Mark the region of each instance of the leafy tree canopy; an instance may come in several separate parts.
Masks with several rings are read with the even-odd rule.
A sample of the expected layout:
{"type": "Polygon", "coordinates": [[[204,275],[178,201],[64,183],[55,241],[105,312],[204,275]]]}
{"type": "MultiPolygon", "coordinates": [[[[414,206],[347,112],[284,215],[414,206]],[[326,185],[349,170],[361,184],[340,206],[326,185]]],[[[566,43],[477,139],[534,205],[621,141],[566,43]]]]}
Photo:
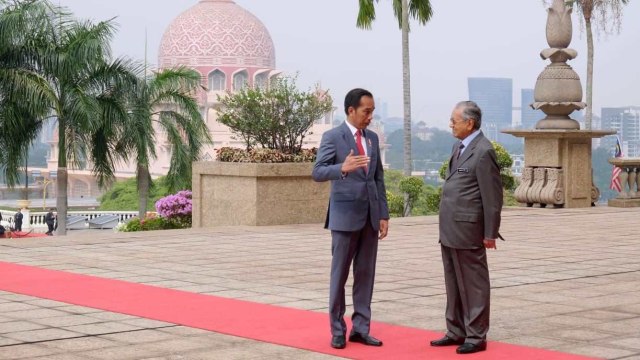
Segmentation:
{"type": "Polygon", "coordinates": [[[321,91],[318,86],[315,90],[305,91],[298,90],[295,77],[283,77],[272,80],[267,88],[259,87],[246,87],[236,92],[229,92],[224,96],[218,98],[222,106],[220,110],[218,121],[230,128],[235,135],[242,139],[248,150],[257,146],[270,149],[276,149],[285,153],[296,154],[301,151],[304,139],[315,121],[319,119],[333,109],[332,100],[327,91],[321,91]]]}

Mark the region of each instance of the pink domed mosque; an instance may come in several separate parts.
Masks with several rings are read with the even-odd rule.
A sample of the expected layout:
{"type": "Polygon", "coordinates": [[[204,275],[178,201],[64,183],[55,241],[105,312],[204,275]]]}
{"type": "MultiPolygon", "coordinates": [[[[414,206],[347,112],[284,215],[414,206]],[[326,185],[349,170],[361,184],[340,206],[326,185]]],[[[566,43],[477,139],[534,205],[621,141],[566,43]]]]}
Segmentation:
{"type": "MultiPolygon", "coordinates": [[[[228,90],[233,91],[246,86],[266,87],[272,78],[282,73],[276,69],[275,47],[268,30],[258,18],[231,0],[200,0],[199,2],[175,18],[163,35],[159,51],[158,66],[161,69],[187,65],[201,73],[203,86],[208,90],[199,93],[199,102],[214,143],[203,151],[204,160],[215,160],[215,149],[225,146],[243,147],[243,143],[234,139],[230,130],[217,121],[217,110],[220,106],[217,100],[217,95],[222,95],[228,90]]],[[[69,197],[98,196],[101,192],[89,170],[69,170],[69,197]]],[[[151,166],[150,171],[153,176],[161,176],[166,174],[169,168],[170,146],[159,138],[157,152],[158,158],[151,166]]],[[[324,117],[316,121],[305,141],[305,147],[318,147],[321,135],[332,126],[333,113],[327,113],[324,117]]],[[[124,164],[116,170],[116,178],[123,179],[135,176],[135,165],[124,164]]],[[[55,171],[57,162],[57,137],[54,137],[51,148],[48,170],[55,171]]]]}

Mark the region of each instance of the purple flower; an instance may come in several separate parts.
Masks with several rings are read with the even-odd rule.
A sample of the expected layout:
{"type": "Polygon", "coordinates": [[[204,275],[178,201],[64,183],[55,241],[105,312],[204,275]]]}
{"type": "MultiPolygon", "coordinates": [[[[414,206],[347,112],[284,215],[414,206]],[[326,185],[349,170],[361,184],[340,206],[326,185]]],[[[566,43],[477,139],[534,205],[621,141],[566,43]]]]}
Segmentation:
{"type": "Polygon", "coordinates": [[[175,194],[167,196],[158,200],[155,204],[156,209],[158,214],[162,217],[170,219],[174,218],[191,217],[192,211],[192,192],[188,190],[182,190],[175,194]]]}

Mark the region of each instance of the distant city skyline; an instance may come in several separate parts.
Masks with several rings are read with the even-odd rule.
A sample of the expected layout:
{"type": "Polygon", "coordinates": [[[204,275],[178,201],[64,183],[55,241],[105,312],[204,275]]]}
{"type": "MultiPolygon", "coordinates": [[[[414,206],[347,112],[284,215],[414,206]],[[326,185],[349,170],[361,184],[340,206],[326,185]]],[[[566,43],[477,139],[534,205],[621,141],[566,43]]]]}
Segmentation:
{"type": "MultiPolygon", "coordinates": [[[[432,0],[434,17],[427,27],[412,23],[411,44],[412,117],[415,122],[425,121],[428,126],[446,129],[452,106],[458,101],[467,99],[467,77],[496,77],[513,79],[513,106],[521,104],[520,89],[534,88],[537,76],[548,63],[539,57],[540,51],[547,47],[545,36],[546,13],[540,1],[512,1],[498,0],[453,2],[442,0],[432,0]]],[[[250,11],[266,25],[275,44],[277,68],[289,74],[299,73],[299,86],[307,88],[318,82],[332,94],[339,113],[344,94],[353,87],[365,87],[372,91],[377,99],[387,104],[388,117],[403,117],[402,98],[401,35],[388,0],[377,4],[377,19],[370,31],[356,29],[357,1],[329,0],[314,2],[291,0],[234,0],[237,4],[250,11]]],[[[140,60],[145,58],[145,31],[148,45],[147,56],[149,63],[157,64],[158,47],[164,31],[173,19],[199,1],[138,0],[134,1],[112,0],[108,2],[85,0],[58,0],[59,5],[68,7],[77,17],[104,20],[114,17],[119,26],[113,45],[115,55],[124,55],[140,60]]],[[[640,105],[640,71],[636,63],[640,55],[640,22],[632,21],[640,17],[640,3],[631,1],[625,8],[621,34],[595,38],[594,113],[599,115],[601,107],[621,107],[640,105]]],[[[569,62],[579,75],[585,88],[587,54],[585,36],[581,35],[579,19],[573,14],[574,36],[570,47],[578,51],[578,58],[569,62]]]]}
{"type": "Polygon", "coordinates": [[[514,102],[513,101],[513,80],[509,78],[481,77],[470,77],[468,81],[469,100],[476,102],[482,111],[482,130],[489,140],[503,143],[509,140],[516,140],[510,135],[500,133],[500,129],[512,128],[513,121],[512,116],[514,102]]]}
{"type": "MultiPolygon", "coordinates": [[[[640,106],[629,106],[627,107],[603,108],[601,121],[603,128],[613,129],[617,131],[617,135],[622,143],[622,150],[625,157],[640,157],[640,106]]],[[[616,141],[616,136],[607,136],[602,141],[601,145],[608,149],[614,149],[616,141]]]]}

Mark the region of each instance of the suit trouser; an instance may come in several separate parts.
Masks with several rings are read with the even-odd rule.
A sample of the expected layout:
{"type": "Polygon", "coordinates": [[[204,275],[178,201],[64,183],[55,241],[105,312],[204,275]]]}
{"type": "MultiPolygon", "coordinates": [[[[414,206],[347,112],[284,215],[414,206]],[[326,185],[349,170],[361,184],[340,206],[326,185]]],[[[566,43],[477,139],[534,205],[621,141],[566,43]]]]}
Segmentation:
{"type": "Polygon", "coordinates": [[[457,340],[465,339],[466,342],[476,344],[486,340],[486,336],[489,329],[490,305],[490,284],[486,253],[485,247],[474,249],[456,249],[441,245],[444,269],[447,298],[446,312],[447,336],[452,339],[457,340]]]}
{"type": "Polygon", "coordinates": [[[353,260],[353,274],[354,278],[352,291],[354,311],[352,318],[352,332],[357,332],[365,335],[369,334],[371,314],[371,302],[374,284],[378,242],[378,235],[371,225],[368,219],[365,228],[354,232],[332,231],[332,256],[330,285],[329,308],[331,332],[334,335],[346,335],[347,326],[344,320],[344,315],[346,311],[345,296],[345,286],[349,273],[350,266],[353,260]]]}

